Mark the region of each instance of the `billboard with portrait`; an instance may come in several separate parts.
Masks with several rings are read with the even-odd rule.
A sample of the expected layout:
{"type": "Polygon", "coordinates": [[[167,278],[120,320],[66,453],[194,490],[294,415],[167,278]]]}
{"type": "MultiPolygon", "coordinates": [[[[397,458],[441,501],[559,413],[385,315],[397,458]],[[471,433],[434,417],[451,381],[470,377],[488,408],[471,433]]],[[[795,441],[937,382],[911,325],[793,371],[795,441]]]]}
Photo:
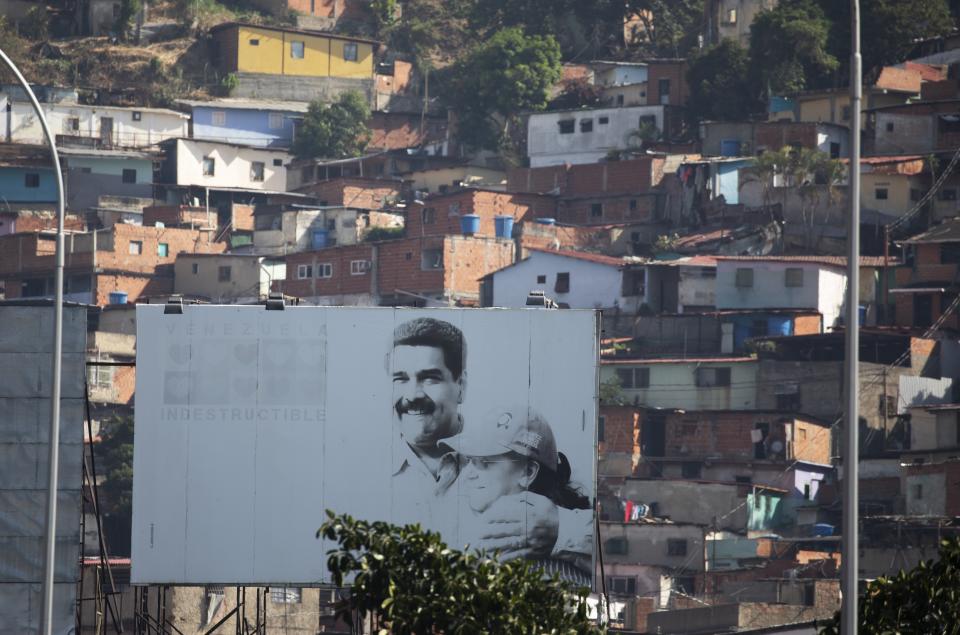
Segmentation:
{"type": "Polygon", "coordinates": [[[415,523],[440,532],[450,547],[499,549],[505,558],[525,557],[571,581],[590,585],[593,573],[598,341],[598,316],[592,311],[528,309],[423,309],[292,307],[270,312],[261,306],[185,306],[182,313],[165,313],[162,305],[137,306],[137,369],[133,505],[132,576],[133,583],[307,585],[330,581],[325,565],[327,546],[315,536],[327,509],[369,520],[415,523]]]}

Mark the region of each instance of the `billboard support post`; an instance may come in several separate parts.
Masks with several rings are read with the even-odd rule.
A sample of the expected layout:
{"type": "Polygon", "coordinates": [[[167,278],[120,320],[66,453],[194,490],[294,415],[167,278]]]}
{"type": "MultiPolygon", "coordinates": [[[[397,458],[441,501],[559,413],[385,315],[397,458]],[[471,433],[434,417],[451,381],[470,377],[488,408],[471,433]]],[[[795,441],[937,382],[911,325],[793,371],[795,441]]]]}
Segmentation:
{"type": "Polygon", "coordinates": [[[65,209],[63,177],[55,142],[44,113],[33,91],[15,63],[0,48],[0,58],[17,79],[27,96],[37,116],[50,149],[57,190],[57,225],[55,255],[55,272],[54,325],[51,372],[51,409],[49,429],[48,476],[48,496],[46,516],[42,613],[42,632],[47,635],[53,632],[53,605],[55,570],[57,495],[58,479],[62,341],[63,287],[64,253],[64,223],[65,209]]]}

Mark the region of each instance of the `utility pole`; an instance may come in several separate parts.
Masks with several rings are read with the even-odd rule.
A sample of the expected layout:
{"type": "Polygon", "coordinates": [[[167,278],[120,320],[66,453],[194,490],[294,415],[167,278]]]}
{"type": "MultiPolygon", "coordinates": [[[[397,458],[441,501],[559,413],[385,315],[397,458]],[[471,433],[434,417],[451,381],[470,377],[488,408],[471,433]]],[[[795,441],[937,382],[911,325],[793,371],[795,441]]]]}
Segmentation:
{"type": "Polygon", "coordinates": [[[63,274],[64,266],[64,207],[65,203],[63,177],[55,141],[43,111],[34,93],[18,68],[4,51],[0,50],[0,60],[9,68],[23,88],[35,111],[50,149],[58,195],[56,244],[55,249],[55,272],[54,325],[52,353],[48,463],[48,493],[45,530],[44,572],[41,627],[43,635],[51,635],[52,631],[55,561],[59,444],[62,342],[63,274]]]}
{"type": "Polygon", "coordinates": [[[845,347],[845,367],[846,407],[844,423],[842,550],[842,635],[856,635],[858,626],[858,466],[859,381],[858,372],[859,338],[859,315],[858,292],[859,287],[860,175],[860,147],[862,75],[860,48],[860,13],[859,0],[851,0],[851,59],[850,92],[851,106],[850,135],[851,149],[849,167],[850,212],[847,229],[847,277],[845,347]]]}

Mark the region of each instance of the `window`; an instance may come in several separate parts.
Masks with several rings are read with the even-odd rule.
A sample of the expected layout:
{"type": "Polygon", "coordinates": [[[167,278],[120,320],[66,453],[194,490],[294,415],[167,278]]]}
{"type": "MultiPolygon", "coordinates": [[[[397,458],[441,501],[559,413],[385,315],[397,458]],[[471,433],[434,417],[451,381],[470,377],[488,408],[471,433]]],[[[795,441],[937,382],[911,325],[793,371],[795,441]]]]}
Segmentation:
{"type": "Polygon", "coordinates": [[[423,225],[430,225],[435,223],[436,218],[435,212],[435,208],[430,207],[426,207],[421,210],[421,221],[423,225]]]}
{"type": "Polygon", "coordinates": [[[461,207],[460,202],[454,202],[448,205],[448,216],[460,216],[461,207]]]}
{"type": "Polygon", "coordinates": [[[567,272],[557,273],[556,281],[554,291],[558,293],[568,293],[570,289],[570,274],[567,272]]]}
{"type": "Polygon", "coordinates": [[[601,218],[603,215],[603,207],[602,203],[591,203],[590,216],[593,218],[601,218]]]}
{"type": "Polygon", "coordinates": [[[631,369],[617,369],[616,372],[622,388],[633,389],[639,389],[649,387],[650,368],[633,368],[631,369]]]}
{"type": "Polygon", "coordinates": [[[218,266],[218,282],[229,282],[231,279],[231,266],[218,266]]]}
{"type": "Polygon", "coordinates": [[[269,113],[268,118],[268,125],[270,129],[279,129],[283,127],[283,122],[284,118],[282,113],[269,113]]]}
{"type": "Polygon", "coordinates": [[[887,122],[885,127],[887,132],[893,132],[894,130],[894,123],[892,122],[887,122]]]}
{"type": "Polygon", "coordinates": [[[313,277],[313,269],[312,265],[308,264],[301,264],[297,266],[297,279],[308,279],[313,277]]]}
{"type": "Polygon", "coordinates": [[[600,443],[605,440],[605,415],[598,415],[598,422],[597,433],[598,437],[597,439],[600,443]]]}
{"type": "Polygon", "coordinates": [[[304,59],[304,49],[305,49],[303,41],[291,41],[291,49],[290,47],[291,58],[296,59],[304,59]]]}
{"type": "Polygon", "coordinates": [[[628,540],[624,537],[614,537],[606,540],[604,546],[607,553],[613,555],[626,555],[628,552],[628,540]]]}
{"type": "Polygon", "coordinates": [[[696,386],[703,387],[730,386],[731,377],[731,369],[722,367],[720,368],[696,368],[696,386]]]}
{"type": "Polygon", "coordinates": [[[753,287],[753,268],[736,268],[735,286],[739,288],[748,288],[753,287]]]}
{"type": "Polygon", "coordinates": [[[558,122],[559,130],[559,134],[573,134],[575,127],[575,119],[559,120],[558,122]]]}
{"type": "Polygon", "coordinates": [[[90,387],[111,388],[113,381],[113,367],[107,366],[87,366],[87,381],[90,387]]]}
{"type": "Polygon", "coordinates": [[[624,96],[623,94],[620,94],[616,95],[616,105],[619,106],[623,106],[624,104],[624,96]]]}
{"type": "Polygon", "coordinates": [[[658,79],[659,104],[670,104],[670,94],[671,86],[670,79],[658,79]]]}
{"type": "Polygon", "coordinates": [[[331,263],[318,263],[316,267],[316,277],[321,279],[326,278],[331,278],[333,274],[333,268],[331,263]]]}
{"type": "Polygon", "coordinates": [[[423,270],[438,269],[443,269],[443,255],[441,249],[424,249],[421,256],[421,267],[423,270]]]}
{"type": "Polygon", "coordinates": [[[953,188],[944,188],[940,190],[939,197],[940,201],[957,201],[957,190],[953,188]]]}
{"type": "Polygon", "coordinates": [[[687,556],[687,539],[667,539],[667,552],[669,556],[687,556]]]}
{"type": "Polygon", "coordinates": [[[612,593],[622,595],[636,595],[636,577],[612,576],[608,578],[607,589],[612,593]]]}
{"type": "Polygon", "coordinates": [[[283,160],[278,158],[274,159],[273,158],[272,165],[275,167],[282,167],[283,165],[283,160]]]}
{"type": "Polygon", "coordinates": [[[732,8],[728,9],[725,15],[725,24],[730,25],[735,25],[737,22],[737,8],[732,8]]]}
{"type": "Polygon", "coordinates": [[[875,188],[875,200],[888,200],[888,188],[875,188]]]}
{"type": "Polygon", "coordinates": [[[537,275],[536,280],[537,284],[546,284],[547,275],[537,275]]]}
{"type": "Polygon", "coordinates": [[[923,489],[922,484],[915,484],[911,486],[914,500],[923,500],[923,489]]]}
{"type": "Polygon", "coordinates": [[[301,602],[301,588],[271,588],[271,602],[279,604],[296,604],[301,602]]]}
{"type": "Polygon", "coordinates": [[[251,162],[250,177],[251,182],[264,182],[265,163],[263,162],[253,161],[255,162],[251,162]]]}
{"type": "Polygon", "coordinates": [[[140,255],[142,252],[142,241],[129,241],[128,246],[128,253],[131,255],[140,255]]]}
{"type": "Polygon", "coordinates": [[[889,395],[879,395],[879,415],[887,418],[896,417],[897,413],[897,402],[896,397],[889,395]]]}
{"type": "Polygon", "coordinates": [[[638,206],[638,203],[636,199],[630,199],[629,202],[629,209],[632,213],[632,211],[636,211],[638,206]]]}
{"type": "Polygon", "coordinates": [[[639,127],[642,128],[652,127],[655,128],[657,127],[656,117],[652,115],[647,115],[639,117],[639,127]]]}
{"type": "Polygon", "coordinates": [[[343,56],[345,61],[358,61],[358,47],[356,43],[345,43],[343,51],[344,51],[343,56]]]}
{"type": "Polygon", "coordinates": [[[168,243],[161,243],[163,242],[157,244],[157,255],[160,257],[168,257],[169,252],[169,248],[168,243]]]}
{"type": "MultiPolygon", "coordinates": [[[[948,243],[940,243],[940,251],[939,260],[940,264],[960,264],[960,245],[948,243]]],[[[941,306],[945,307],[950,305],[945,298],[941,298],[941,306]]]]}
{"type": "Polygon", "coordinates": [[[785,287],[803,287],[803,274],[804,272],[802,268],[787,268],[785,271],[785,287]]]}
{"type": "Polygon", "coordinates": [[[609,118],[606,116],[602,116],[598,118],[598,124],[601,125],[607,125],[609,122],[609,118]]]}
{"type": "Polygon", "coordinates": [[[843,121],[849,121],[850,119],[850,105],[846,105],[842,107],[841,113],[841,117],[843,121]]]}
{"type": "Polygon", "coordinates": [[[587,133],[592,132],[593,128],[593,119],[580,119],[580,133],[587,133]]]}
{"type": "Polygon", "coordinates": [[[122,171],[122,182],[126,184],[132,184],[137,182],[137,173],[136,169],[124,168],[122,171]]]}
{"type": "MultiPolygon", "coordinates": [[[[801,410],[801,405],[800,394],[797,392],[789,392],[791,393],[779,394],[776,395],[776,406],[777,410],[794,412],[801,410]]],[[[800,431],[805,433],[805,430],[800,431]]]]}
{"type": "Polygon", "coordinates": [[[840,158],[840,143],[835,142],[831,142],[829,148],[829,152],[830,158],[835,159],[840,158]]]}
{"type": "Polygon", "coordinates": [[[681,477],[685,479],[700,479],[702,474],[702,463],[694,461],[686,461],[681,464],[681,477]]]}
{"type": "Polygon", "coordinates": [[[38,188],[40,181],[40,177],[39,173],[26,173],[24,176],[24,184],[26,188],[38,188]]]}
{"type": "Polygon", "coordinates": [[[226,124],[226,111],[213,111],[211,114],[211,124],[215,126],[222,126],[226,124]]]}
{"type": "Polygon", "coordinates": [[[133,122],[134,121],[141,121],[142,119],[142,115],[141,111],[133,111],[131,114],[133,122]]]}
{"type": "Polygon", "coordinates": [[[807,437],[807,429],[805,428],[800,428],[798,431],[798,440],[801,441],[806,441],[807,437]]]}
{"type": "Polygon", "coordinates": [[[215,161],[214,157],[204,157],[202,160],[202,170],[203,176],[215,176],[215,161]]]}
{"type": "Polygon", "coordinates": [[[79,117],[70,117],[67,121],[67,131],[79,131],[80,127],[80,122],[79,117]]]}
{"type": "Polygon", "coordinates": [[[254,38],[249,40],[249,44],[252,46],[259,46],[260,42],[259,43],[259,39],[254,38]]]}
{"type": "Polygon", "coordinates": [[[351,275],[363,275],[369,271],[371,265],[370,261],[366,260],[352,260],[350,264],[350,271],[351,275]]]}

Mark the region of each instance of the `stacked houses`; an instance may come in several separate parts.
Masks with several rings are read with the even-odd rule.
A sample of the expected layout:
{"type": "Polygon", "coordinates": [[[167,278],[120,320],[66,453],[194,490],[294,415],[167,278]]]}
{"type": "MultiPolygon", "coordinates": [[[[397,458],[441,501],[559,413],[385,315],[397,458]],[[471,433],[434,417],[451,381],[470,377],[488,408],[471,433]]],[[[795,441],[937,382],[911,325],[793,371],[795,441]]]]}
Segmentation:
{"type": "MultiPolygon", "coordinates": [[[[849,165],[849,104],[844,89],[771,97],[766,120],[689,124],[685,59],[567,64],[563,73],[595,85],[600,105],[526,113],[526,155],[519,166],[460,148],[454,127],[422,93],[412,66],[373,41],[322,29],[364,18],[362,2],[288,2],[264,4],[269,11],[301,10],[298,27],[224,23],[210,30],[210,58],[237,82],[229,98],[178,100],[173,109],[85,104],[71,89],[48,88],[42,106],[57,136],[66,183],[65,291],[69,300],[93,306],[88,338],[88,394],[95,421],[130,415],[134,405],[135,305],[179,296],[197,302],[257,303],[278,292],[291,302],[315,305],[596,309],[604,314],[600,384],[597,593],[607,598],[611,623],[624,631],[686,633],[772,628],[789,622],[807,630],[839,608],[841,486],[845,474],[838,447],[843,401],[843,338],[846,328],[860,328],[862,578],[869,579],[936,555],[938,537],[957,532],[960,421],[955,382],[960,376],[958,145],[960,125],[959,55],[950,50],[885,68],[864,88],[864,159],[849,165]],[[333,100],[347,90],[358,90],[373,108],[370,145],[359,157],[305,159],[290,150],[311,99],[333,100]],[[864,186],[858,324],[846,324],[845,202],[851,169],[858,169],[864,186]],[[786,148],[811,150],[843,162],[838,179],[756,170],[757,156],[786,148]]],[[[6,115],[0,137],[0,298],[49,298],[53,292],[56,187],[39,125],[23,95],[7,89],[0,96],[6,115]]],[[[708,41],[745,37],[753,15],[773,2],[707,1],[708,41]]],[[[270,601],[297,606],[313,591],[285,588],[270,601]]],[[[181,598],[183,607],[198,603],[189,590],[181,598]]]]}

